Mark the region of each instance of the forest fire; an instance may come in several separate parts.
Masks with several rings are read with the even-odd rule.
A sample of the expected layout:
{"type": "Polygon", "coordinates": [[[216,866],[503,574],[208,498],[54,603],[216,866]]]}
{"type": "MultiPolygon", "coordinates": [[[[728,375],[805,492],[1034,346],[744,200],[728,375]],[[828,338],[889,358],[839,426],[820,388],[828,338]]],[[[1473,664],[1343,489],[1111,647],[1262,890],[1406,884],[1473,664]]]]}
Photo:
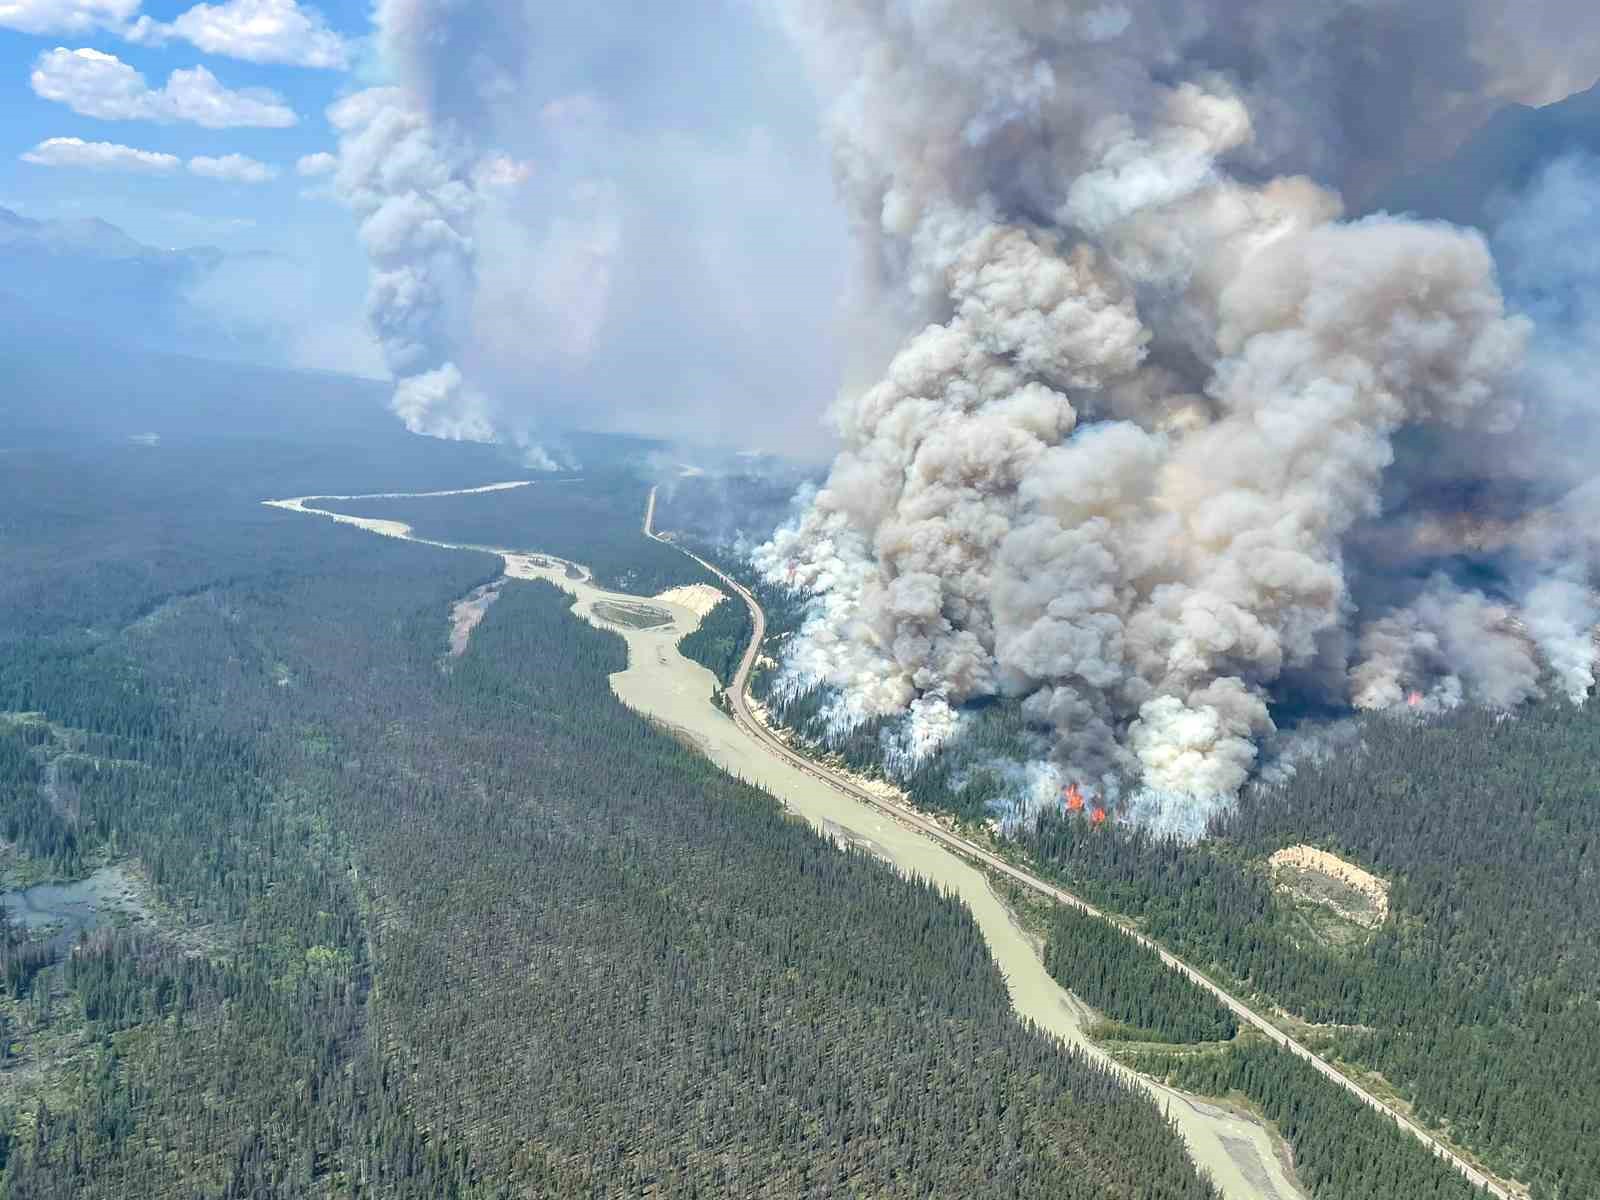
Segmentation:
{"type": "Polygon", "coordinates": [[[1102,826],[1109,817],[1108,809],[1092,791],[1087,796],[1077,782],[1071,782],[1061,788],[1061,799],[1063,811],[1068,814],[1077,815],[1087,815],[1092,826],[1102,826]]]}
{"type": "Polygon", "coordinates": [[[1085,806],[1085,799],[1078,784],[1074,782],[1062,789],[1062,797],[1065,810],[1070,813],[1081,813],[1085,806]]]}
{"type": "Polygon", "coordinates": [[[1407,693],[1406,701],[1407,705],[1413,709],[1420,708],[1424,699],[1423,694],[1417,690],[1413,690],[1407,693]]]}

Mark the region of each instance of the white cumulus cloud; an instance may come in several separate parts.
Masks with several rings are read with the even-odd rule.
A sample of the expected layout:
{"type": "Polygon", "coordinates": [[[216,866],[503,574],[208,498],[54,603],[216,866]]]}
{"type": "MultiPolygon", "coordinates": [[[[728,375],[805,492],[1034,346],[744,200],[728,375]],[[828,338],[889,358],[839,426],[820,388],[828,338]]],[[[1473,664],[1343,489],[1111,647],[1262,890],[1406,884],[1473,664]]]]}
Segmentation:
{"type": "Polygon", "coordinates": [[[45,140],[21,156],[23,161],[38,165],[54,167],[71,167],[144,173],[163,173],[172,171],[180,167],[180,160],[172,155],[136,149],[125,145],[105,142],[89,142],[73,137],[58,137],[45,140]]]}
{"type": "Polygon", "coordinates": [[[194,123],[207,128],[254,127],[284,128],[296,125],[298,118],[277,93],[258,89],[235,90],[227,88],[204,66],[172,71],[164,87],[153,90],[141,73],[115,56],[87,48],[72,50],[60,46],[41,55],[30,78],[32,89],[40,98],[64,104],[79,114],[105,120],[141,120],[194,123]]]}
{"type": "MultiPolygon", "coordinates": [[[[184,166],[183,160],[173,155],[140,149],[110,142],[90,142],[74,137],[56,137],[48,139],[21,155],[23,161],[37,165],[156,174],[172,172],[184,166]]],[[[237,153],[217,157],[197,156],[188,159],[187,170],[197,176],[229,182],[257,184],[269,182],[279,174],[278,168],[237,153]]]]}
{"type": "Polygon", "coordinates": [[[345,40],[329,27],[319,10],[298,5],[295,0],[228,0],[220,4],[198,4],[167,24],[143,16],[126,32],[130,41],[156,45],[175,38],[184,40],[209,53],[256,62],[342,70],[348,65],[349,53],[345,40]]]}
{"type": "Polygon", "coordinates": [[[82,33],[104,28],[119,29],[129,21],[140,7],[140,0],[0,0],[0,27],[30,34],[82,33]]]}
{"type": "Polygon", "coordinates": [[[267,182],[278,176],[277,168],[240,154],[234,153],[219,157],[195,156],[188,161],[189,172],[205,177],[231,182],[258,184],[267,182]]]}
{"type": "Polygon", "coordinates": [[[296,162],[296,172],[303,177],[316,177],[332,173],[337,167],[338,161],[335,155],[324,151],[303,156],[296,162]]]}

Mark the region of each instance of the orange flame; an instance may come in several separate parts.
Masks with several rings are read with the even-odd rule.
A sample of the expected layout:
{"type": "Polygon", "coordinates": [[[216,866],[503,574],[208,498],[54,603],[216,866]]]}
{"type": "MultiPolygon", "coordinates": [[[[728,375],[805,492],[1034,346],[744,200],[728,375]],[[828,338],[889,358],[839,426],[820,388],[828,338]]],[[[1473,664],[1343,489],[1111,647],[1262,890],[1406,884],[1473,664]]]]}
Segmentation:
{"type": "Polygon", "coordinates": [[[1102,825],[1107,819],[1107,809],[1097,804],[1092,809],[1090,813],[1090,820],[1093,825],[1098,826],[1102,825]]]}
{"type": "Polygon", "coordinates": [[[1406,697],[1406,702],[1408,706],[1415,709],[1421,706],[1424,698],[1421,692],[1416,690],[1411,690],[1406,697]]]}
{"type": "Polygon", "coordinates": [[[1065,808],[1069,813],[1080,813],[1084,809],[1085,803],[1084,797],[1077,783],[1073,782],[1063,789],[1062,795],[1065,808]]]}

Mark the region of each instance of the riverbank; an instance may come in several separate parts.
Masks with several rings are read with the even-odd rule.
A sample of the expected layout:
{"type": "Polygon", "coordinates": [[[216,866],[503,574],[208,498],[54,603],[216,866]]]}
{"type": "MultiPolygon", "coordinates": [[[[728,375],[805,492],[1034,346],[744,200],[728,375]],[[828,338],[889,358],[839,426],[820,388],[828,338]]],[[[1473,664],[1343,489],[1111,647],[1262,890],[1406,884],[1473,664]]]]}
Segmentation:
{"type": "MultiPolygon", "coordinates": [[[[1304,1194],[1280,1159],[1277,1140],[1263,1124],[1153,1082],[1124,1069],[1090,1039],[1085,1028],[1086,1009],[1047,973],[1032,941],[991,888],[983,872],[921,834],[806,774],[753,738],[710,702],[718,682],[709,670],[681,656],[676,641],[699,626],[699,613],[663,597],[642,597],[602,590],[565,562],[541,556],[500,551],[508,578],[548,581],[573,596],[575,614],[624,639],[628,648],[628,668],[611,676],[612,689],[623,702],[642,715],[679,731],[721,768],[761,787],[826,836],[868,843],[876,853],[908,875],[921,876],[959,895],[971,910],[1005,978],[1016,1014],[1118,1071],[1151,1094],[1178,1127],[1197,1166],[1209,1173],[1227,1200],[1304,1200],[1304,1194]],[[595,605],[643,603],[663,610],[671,622],[647,630],[614,625],[595,612],[595,605]]],[[[397,522],[322,513],[305,499],[269,502],[300,513],[322,515],[384,535],[422,541],[397,522]]]]}

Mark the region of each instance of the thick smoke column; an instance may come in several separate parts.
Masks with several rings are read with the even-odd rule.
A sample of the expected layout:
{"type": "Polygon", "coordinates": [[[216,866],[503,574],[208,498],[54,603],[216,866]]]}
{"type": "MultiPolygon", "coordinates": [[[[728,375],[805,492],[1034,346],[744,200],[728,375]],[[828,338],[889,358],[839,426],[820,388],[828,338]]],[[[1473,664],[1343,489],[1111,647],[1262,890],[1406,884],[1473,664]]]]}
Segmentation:
{"type": "Polygon", "coordinates": [[[796,447],[826,441],[811,409],[787,399],[827,394],[838,380],[828,347],[847,257],[845,223],[831,201],[826,155],[818,144],[805,78],[765,6],[714,0],[686,8],[633,0],[598,5],[582,0],[376,0],[377,63],[391,86],[354,97],[331,110],[342,139],[339,190],[360,215],[374,273],[370,313],[397,379],[396,407],[412,428],[446,436],[560,438],[563,429],[607,429],[796,447]],[[755,393],[777,402],[745,407],[755,393]]]}
{"type": "Polygon", "coordinates": [[[1506,312],[1487,245],[1476,232],[1384,217],[1342,223],[1340,195],[1303,174],[1355,189],[1426,130],[1448,127],[1465,85],[1481,96],[1515,94],[1539,48],[1510,36],[1502,64],[1488,59],[1495,8],[1470,4],[1441,26],[1398,4],[1119,4],[842,1],[793,6],[790,24],[832,106],[835,167],[858,224],[873,288],[911,330],[877,384],[842,396],[832,415],[843,445],[825,488],[758,556],[771,578],[814,589],[817,607],[786,661],[788,687],[825,683],[840,690],[840,723],[911,710],[929,745],[952,726],[950,706],[980,695],[1024,696],[1028,713],[1054,729],[1062,772],[1109,791],[1135,777],[1153,809],[1185,806],[1187,826],[1246,780],[1280,690],[1319,700],[1387,706],[1413,687],[1511,705],[1540,688],[1532,642],[1566,645],[1565,680],[1588,680],[1594,654],[1566,635],[1583,616],[1567,561],[1529,561],[1529,620],[1441,577],[1396,611],[1360,612],[1344,542],[1357,525],[1376,516],[1397,433],[1415,427],[1470,440],[1517,426],[1527,322],[1506,312]],[[1401,77],[1417,90],[1381,115],[1374,108],[1401,77]]]}
{"type": "Polygon", "coordinates": [[[493,440],[495,434],[485,398],[464,379],[458,360],[465,335],[461,320],[474,288],[473,223],[480,206],[469,163],[450,153],[425,112],[398,87],[365,90],[332,106],[328,117],[340,136],[340,160],[336,181],[337,192],[362,220],[361,235],[372,266],[367,315],[397,384],[392,406],[412,432],[469,440],[493,440]]]}

